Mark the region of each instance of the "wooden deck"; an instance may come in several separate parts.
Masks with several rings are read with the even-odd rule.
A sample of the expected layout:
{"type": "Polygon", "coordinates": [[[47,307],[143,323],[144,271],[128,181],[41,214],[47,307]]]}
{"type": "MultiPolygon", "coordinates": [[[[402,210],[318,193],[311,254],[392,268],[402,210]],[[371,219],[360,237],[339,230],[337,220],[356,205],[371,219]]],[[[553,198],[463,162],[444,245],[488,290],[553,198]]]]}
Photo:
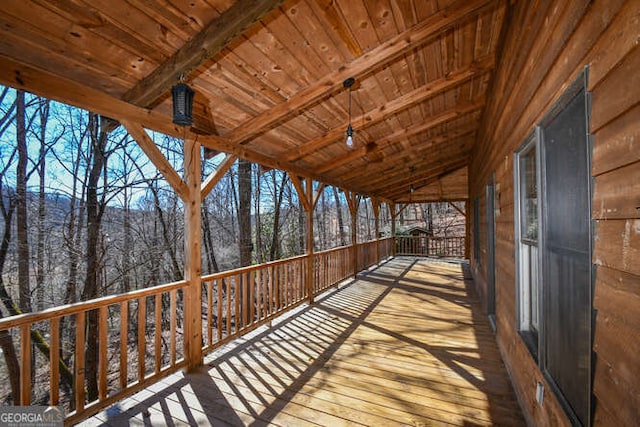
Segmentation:
{"type": "Polygon", "coordinates": [[[324,426],[363,425],[383,426],[394,425],[424,426],[433,425],[525,425],[487,319],[481,312],[464,265],[411,258],[396,258],[377,268],[360,275],[358,279],[320,297],[312,307],[305,306],[274,323],[270,329],[264,327],[208,356],[203,367],[195,373],[173,375],[83,423],[87,425],[105,424],[112,425],[320,425],[324,426]]]}

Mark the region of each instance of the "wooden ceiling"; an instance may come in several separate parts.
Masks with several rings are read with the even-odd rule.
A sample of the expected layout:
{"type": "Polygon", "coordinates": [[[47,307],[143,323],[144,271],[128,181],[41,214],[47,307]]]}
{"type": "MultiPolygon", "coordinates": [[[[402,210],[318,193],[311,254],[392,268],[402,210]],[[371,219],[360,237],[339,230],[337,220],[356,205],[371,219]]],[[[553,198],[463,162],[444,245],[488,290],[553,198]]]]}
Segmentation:
{"type": "MultiPolygon", "coordinates": [[[[458,177],[468,164],[493,71],[507,4],[503,1],[471,0],[118,0],[4,0],[0,2],[0,82],[87,109],[123,121],[140,123],[148,128],[181,137],[183,130],[171,123],[170,87],[181,77],[196,91],[194,131],[202,145],[363,194],[395,202],[418,201],[419,188],[450,188],[437,182],[451,174],[458,177]],[[349,96],[342,83],[353,76],[351,123],[356,132],[353,150],[345,145],[349,96]]],[[[439,192],[440,199],[460,199],[461,188],[439,192]]]]}

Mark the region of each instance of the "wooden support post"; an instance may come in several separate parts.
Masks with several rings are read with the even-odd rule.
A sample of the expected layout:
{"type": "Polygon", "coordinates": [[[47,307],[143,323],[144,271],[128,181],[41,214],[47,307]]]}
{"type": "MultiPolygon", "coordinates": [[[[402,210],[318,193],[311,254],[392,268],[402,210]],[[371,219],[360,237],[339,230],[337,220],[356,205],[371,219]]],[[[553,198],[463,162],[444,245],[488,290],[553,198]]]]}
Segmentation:
{"type": "Polygon", "coordinates": [[[465,203],[465,257],[466,259],[470,259],[470,217],[469,200],[466,200],[465,203]]]}
{"type": "Polygon", "coordinates": [[[307,209],[306,232],[306,242],[307,264],[307,280],[308,300],[309,304],[312,304],[314,300],[314,289],[313,285],[314,277],[314,230],[313,215],[314,211],[313,196],[313,180],[310,178],[306,178],[306,196],[309,201],[309,209],[307,209]]]}
{"type": "Polygon", "coordinates": [[[186,185],[188,197],[184,201],[184,279],[189,283],[184,292],[185,332],[185,356],[187,370],[192,370],[202,364],[202,329],[201,306],[201,176],[200,145],[194,138],[186,137],[184,143],[184,181],[186,185]]]}
{"type": "Polygon", "coordinates": [[[390,204],[389,202],[389,207],[391,218],[391,228],[392,250],[392,256],[395,257],[396,255],[396,216],[397,216],[395,207],[395,203],[391,202],[390,204]]]}
{"type": "Polygon", "coordinates": [[[358,271],[358,261],[357,238],[357,214],[359,206],[360,201],[360,197],[354,193],[349,191],[345,191],[345,195],[349,208],[351,216],[351,237],[352,249],[354,278],[356,278],[358,271]]]}
{"type": "Polygon", "coordinates": [[[313,180],[307,177],[304,188],[300,178],[294,175],[289,175],[296,189],[302,205],[306,213],[306,243],[307,265],[307,274],[306,278],[307,282],[308,301],[311,305],[314,300],[313,290],[314,272],[314,243],[313,214],[319,197],[324,188],[324,184],[321,184],[316,195],[314,197],[313,188],[313,180]]]}
{"type": "Polygon", "coordinates": [[[376,263],[379,264],[381,260],[380,259],[379,234],[379,211],[380,203],[378,199],[372,197],[371,201],[375,220],[375,229],[376,251],[376,263]]]}

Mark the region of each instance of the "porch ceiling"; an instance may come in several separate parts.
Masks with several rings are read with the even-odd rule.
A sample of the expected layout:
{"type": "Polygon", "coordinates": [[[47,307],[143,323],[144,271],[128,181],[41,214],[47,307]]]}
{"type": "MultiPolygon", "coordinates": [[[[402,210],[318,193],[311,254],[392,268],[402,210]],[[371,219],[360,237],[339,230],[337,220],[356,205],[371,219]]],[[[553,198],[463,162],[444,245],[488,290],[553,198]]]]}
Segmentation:
{"type": "Polygon", "coordinates": [[[453,173],[457,177],[468,164],[496,60],[495,56],[507,2],[483,0],[262,0],[108,0],[7,0],[0,2],[0,82],[103,114],[118,120],[135,121],[160,132],[181,136],[182,130],[171,123],[170,87],[181,77],[196,91],[194,131],[203,145],[216,150],[233,153],[253,161],[390,201],[420,201],[420,193],[432,195],[431,187],[440,188],[440,199],[459,199],[460,192],[466,195],[466,184],[450,195],[439,180],[453,173]],[[354,149],[348,149],[345,143],[348,99],[342,80],[355,76],[351,123],[356,132],[354,149]]]}

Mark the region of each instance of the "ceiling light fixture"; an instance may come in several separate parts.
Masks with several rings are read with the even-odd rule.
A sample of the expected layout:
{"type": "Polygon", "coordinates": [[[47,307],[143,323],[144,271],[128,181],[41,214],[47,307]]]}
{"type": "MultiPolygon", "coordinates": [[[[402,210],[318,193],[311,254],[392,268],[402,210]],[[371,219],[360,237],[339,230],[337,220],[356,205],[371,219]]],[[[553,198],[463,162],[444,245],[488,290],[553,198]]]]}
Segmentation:
{"type": "Polygon", "coordinates": [[[349,148],[353,148],[354,144],[353,140],[353,136],[354,132],[351,123],[351,89],[355,82],[355,79],[352,77],[346,79],[343,83],[343,87],[348,90],[349,97],[348,112],[348,126],[346,132],[346,144],[349,148]]]}
{"type": "Polygon", "coordinates": [[[187,85],[183,81],[183,76],[181,76],[179,83],[172,87],[173,115],[173,123],[182,126],[191,126],[193,122],[193,107],[194,91],[187,85]]]}

